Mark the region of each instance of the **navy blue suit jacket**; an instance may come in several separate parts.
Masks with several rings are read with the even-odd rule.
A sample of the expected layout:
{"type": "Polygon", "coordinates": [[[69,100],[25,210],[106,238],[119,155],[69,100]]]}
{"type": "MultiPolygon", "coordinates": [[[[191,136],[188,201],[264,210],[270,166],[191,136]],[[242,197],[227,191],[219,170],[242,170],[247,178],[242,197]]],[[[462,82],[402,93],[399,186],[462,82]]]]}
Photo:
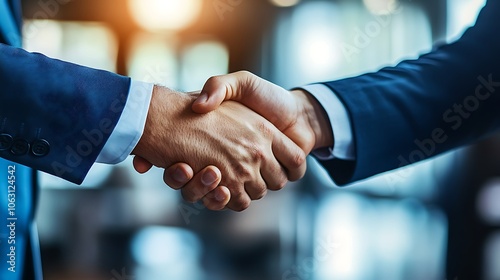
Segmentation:
{"type": "Polygon", "coordinates": [[[334,160],[322,162],[336,183],[345,184],[431,157],[462,145],[468,144],[500,128],[500,1],[489,0],[481,12],[474,27],[468,29],[460,39],[454,43],[440,47],[434,51],[415,60],[404,61],[393,67],[384,68],[377,72],[346,79],[324,83],[336,93],[347,109],[353,129],[356,157],[355,161],[334,160]]]}
{"type": "Polygon", "coordinates": [[[108,72],[92,69],[48,58],[43,55],[30,53],[18,48],[0,44],[0,157],[61,177],[75,183],[81,183],[102,149],[114,128],[121,114],[127,98],[131,79],[108,72]]]}
{"type": "Polygon", "coordinates": [[[37,189],[35,173],[29,167],[50,173],[76,183],[81,183],[102,149],[120,117],[129,91],[130,79],[107,72],[88,68],[48,58],[40,54],[30,53],[7,44],[20,44],[19,36],[21,28],[20,4],[18,0],[8,0],[8,7],[0,6],[0,44],[0,159],[0,187],[0,279],[41,279],[41,269],[37,236],[33,221],[37,189]]]}

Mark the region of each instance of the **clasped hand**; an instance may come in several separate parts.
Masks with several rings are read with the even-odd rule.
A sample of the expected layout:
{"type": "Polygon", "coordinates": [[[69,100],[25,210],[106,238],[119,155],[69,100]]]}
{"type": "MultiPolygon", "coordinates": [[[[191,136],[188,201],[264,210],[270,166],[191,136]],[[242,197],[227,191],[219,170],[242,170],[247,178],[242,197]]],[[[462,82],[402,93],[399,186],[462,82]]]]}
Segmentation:
{"type": "Polygon", "coordinates": [[[264,197],[268,190],[278,190],[283,188],[288,180],[293,181],[302,178],[306,169],[305,156],[314,149],[333,145],[331,129],[322,109],[315,99],[299,89],[291,92],[247,72],[239,72],[210,78],[199,95],[178,93],[162,87],[155,87],[143,135],[133,152],[135,169],[141,173],[147,172],[153,165],[164,168],[164,182],[174,189],[180,189],[185,200],[192,202],[202,200],[206,207],[213,210],[229,209],[241,211],[249,207],[251,201],[264,197]]]}

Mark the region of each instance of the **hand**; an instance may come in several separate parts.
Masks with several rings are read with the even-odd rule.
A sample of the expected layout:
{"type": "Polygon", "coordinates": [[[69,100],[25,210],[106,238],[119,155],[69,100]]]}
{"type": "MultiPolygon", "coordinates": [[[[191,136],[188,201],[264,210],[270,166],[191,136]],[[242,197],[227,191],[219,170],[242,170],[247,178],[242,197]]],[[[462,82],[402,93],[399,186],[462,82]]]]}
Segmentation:
{"type": "MultiPolygon", "coordinates": [[[[155,87],[143,135],[132,153],[152,164],[164,168],[170,166],[175,162],[186,162],[197,174],[202,170],[206,173],[217,169],[203,168],[212,165],[218,167],[221,175],[212,176],[214,180],[211,189],[183,188],[182,192],[185,199],[189,201],[199,200],[217,186],[216,182],[222,177],[219,185],[228,187],[231,197],[228,207],[234,210],[242,210],[248,207],[252,199],[258,199],[265,195],[267,188],[278,189],[283,187],[288,177],[293,179],[302,177],[305,171],[305,156],[302,150],[267,121],[244,106],[235,102],[226,102],[220,106],[219,110],[202,115],[194,114],[189,107],[197,96],[177,93],[161,87],[155,87]]],[[[165,176],[169,179],[173,169],[166,169],[165,176]]],[[[141,166],[141,159],[137,159],[136,169],[141,166]]],[[[219,189],[220,193],[227,194],[224,190],[219,189]]],[[[198,176],[200,180],[205,176],[198,176]]]]}
{"type": "MultiPolygon", "coordinates": [[[[164,182],[172,188],[177,190],[185,188],[185,193],[190,193],[196,196],[187,199],[191,201],[200,200],[196,197],[202,197],[203,204],[209,209],[214,211],[223,210],[230,200],[230,192],[228,188],[223,186],[218,186],[222,178],[219,169],[214,166],[209,166],[198,172],[194,178],[193,177],[194,172],[190,166],[184,163],[177,163],[168,168],[164,172],[164,182]],[[194,181],[199,185],[195,186],[194,181]]],[[[150,162],[139,156],[134,156],[133,165],[136,171],[142,174],[148,172],[153,166],[150,162]]]]}
{"type": "Polygon", "coordinates": [[[288,91],[247,71],[242,71],[234,73],[210,78],[206,83],[201,94],[194,103],[192,107],[193,111],[202,114],[215,110],[226,100],[231,100],[239,102],[253,110],[268,120],[292,140],[308,154],[314,149],[333,146],[333,135],[327,114],[314,97],[302,90],[288,91]]]}
{"type": "MultiPolygon", "coordinates": [[[[191,107],[196,113],[205,113],[215,110],[225,100],[234,100],[239,102],[260,114],[267,119],[290,138],[308,154],[314,149],[333,146],[334,139],[328,117],[319,103],[307,93],[301,90],[288,91],[276,85],[262,79],[248,72],[243,71],[227,75],[210,78],[205,85],[200,96],[191,107]]],[[[188,176],[183,181],[178,183],[180,188],[185,184],[191,188],[196,189],[204,188],[198,173],[196,177],[188,176]]],[[[192,174],[192,171],[188,165],[180,163],[168,168],[166,174],[172,174],[172,170],[181,170],[187,174],[192,174]]],[[[223,202],[210,202],[218,207],[223,207],[223,202]]],[[[165,180],[173,180],[171,176],[165,180]]],[[[208,197],[203,199],[209,201],[208,197]]]]}

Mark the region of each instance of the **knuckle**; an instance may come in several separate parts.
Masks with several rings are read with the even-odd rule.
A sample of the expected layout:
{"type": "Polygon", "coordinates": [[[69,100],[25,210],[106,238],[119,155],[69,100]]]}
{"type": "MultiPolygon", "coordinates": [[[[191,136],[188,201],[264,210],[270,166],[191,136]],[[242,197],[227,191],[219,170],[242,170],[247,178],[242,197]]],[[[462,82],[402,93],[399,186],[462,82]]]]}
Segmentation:
{"type": "Polygon", "coordinates": [[[256,146],[252,147],[250,153],[252,161],[253,162],[260,162],[264,160],[266,156],[266,154],[260,147],[256,146]]]}
{"type": "Polygon", "coordinates": [[[240,70],[242,71],[238,71],[236,74],[238,75],[250,77],[254,75],[254,74],[246,70],[240,70]]]}
{"type": "Polygon", "coordinates": [[[259,121],[257,125],[258,130],[264,135],[267,136],[269,136],[273,134],[273,126],[269,122],[263,121],[259,121]]]}
{"type": "Polygon", "coordinates": [[[238,176],[238,178],[247,178],[251,177],[251,173],[252,174],[250,170],[247,166],[240,164],[239,164],[235,166],[234,170],[238,176]]]}
{"type": "Polygon", "coordinates": [[[262,189],[253,197],[251,198],[254,200],[259,200],[265,197],[267,193],[267,189],[265,188],[263,189],[262,189]]]}
{"type": "Polygon", "coordinates": [[[276,191],[282,190],[285,187],[288,182],[289,181],[285,178],[282,178],[279,183],[278,183],[272,188],[269,189],[276,191]]]}
{"type": "Polygon", "coordinates": [[[240,212],[245,210],[248,209],[251,203],[252,202],[248,199],[241,199],[235,202],[235,209],[233,210],[240,212]]]}
{"type": "Polygon", "coordinates": [[[207,80],[206,84],[217,85],[221,83],[221,77],[217,76],[213,76],[211,77],[207,80]]]}
{"type": "Polygon", "coordinates": [[[230,201],[230,208],[234,210],[235,211],[240,212],[246,209],[250,206],[251,201],[244,191],[240,190],[239,190],[232,192],[232,198],[230,201]]]}
{"type": "Polygon", "coordinates": [[[305,153],[301,150],[300,150],[292,156],[291,165],[292,168],[297,169],[303,166],[303,165],[306,161],[306,157],[305,153]]]}
{"type": "Polygon", "coordinates": [[[245,190],[251,199],[252,200],[256,200],[260,199],[265,196],[265,195],[267,191],[267,184],[263,181],[259,181],[261,182],[257,182],[246,184],[245,185],[245,190]]]}

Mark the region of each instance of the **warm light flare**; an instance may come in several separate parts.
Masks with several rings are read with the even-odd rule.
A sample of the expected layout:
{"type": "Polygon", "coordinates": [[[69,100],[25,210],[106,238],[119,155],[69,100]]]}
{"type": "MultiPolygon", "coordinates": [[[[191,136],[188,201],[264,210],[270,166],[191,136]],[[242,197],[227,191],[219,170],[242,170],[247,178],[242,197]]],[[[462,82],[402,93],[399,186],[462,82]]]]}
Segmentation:
{"type": "Polygon", "coordinates": [[[293,6],[297,4],[298,4],[299,0],[270,0],[272,4],[273,4],[280,7],[288,7],[293,6]]]}
{"type": "Polygon", "coordinates": [[[194,22],[201,12],[202,4],[202,0],[129,0],[129,8],[134,19],[140,26],[148,30],[178,30],[184,28],[194,22]]]}

